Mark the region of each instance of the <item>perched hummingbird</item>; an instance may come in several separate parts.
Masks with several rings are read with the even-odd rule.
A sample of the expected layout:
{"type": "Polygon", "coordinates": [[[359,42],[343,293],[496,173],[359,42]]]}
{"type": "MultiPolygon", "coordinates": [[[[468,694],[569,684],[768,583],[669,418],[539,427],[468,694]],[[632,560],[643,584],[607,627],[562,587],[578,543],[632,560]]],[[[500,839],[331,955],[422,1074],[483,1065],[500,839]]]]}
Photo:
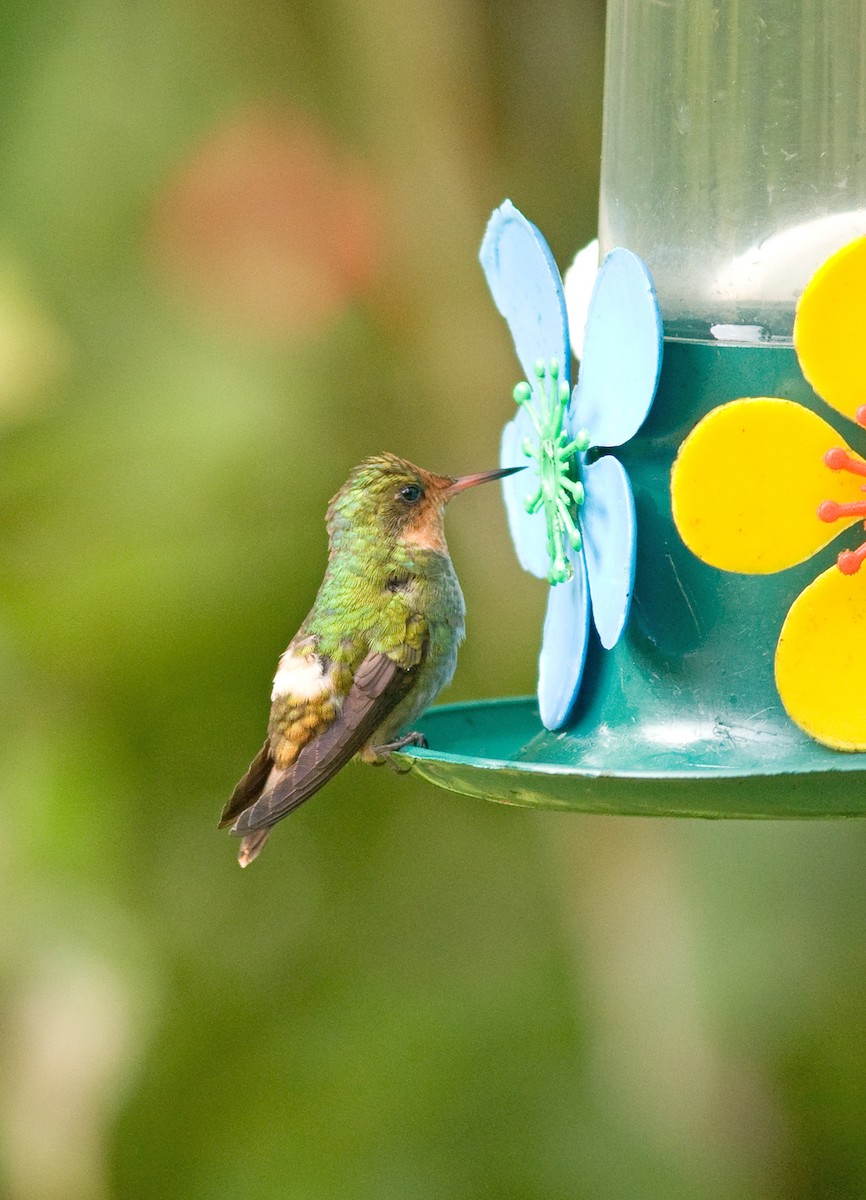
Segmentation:
{"type": "Polygon", "coordinates": [[[368,763],[384,763],[392,751],[425,741],[417,731],[398,737],[399,730],[412,723],[451,680],[464,630],[465,604],[444,537],[444,509],[451,497],[476,485],[501,478],[523,468],[508,468],[455,478],[433,474],[387,452],[362,461],[331,501],[327,513],[329,556],[325,575],[312,609],[280,659],[273,686],[267,739],[226,805],[219,824],[243,839],[237,860],[245,867],[259,855],[273,825],[321,788],[353,755],[368,763]]]}

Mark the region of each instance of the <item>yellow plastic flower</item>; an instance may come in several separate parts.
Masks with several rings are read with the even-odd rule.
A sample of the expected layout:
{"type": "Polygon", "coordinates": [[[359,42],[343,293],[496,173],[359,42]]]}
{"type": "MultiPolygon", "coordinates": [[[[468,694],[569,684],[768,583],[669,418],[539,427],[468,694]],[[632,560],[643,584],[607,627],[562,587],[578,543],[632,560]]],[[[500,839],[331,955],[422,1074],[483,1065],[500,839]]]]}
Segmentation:
{"type": "MultiPolygon", "coordinates": [[[[681,446],[672,474],[673,518],[686,545],[703,561],[727,571],[761,574],[776,572],[804,561],[866,515],[866,462],[840,439],[838,431],[814,413],[789,399],[740,398],[715,409],[700,421],[681,446]]],[[[866,750],[866,570],[859,571],[866,554],[866,544],[840,552],[836,565],[818,576],[794,601],[783,624],[775,656],[775,676],[778,693],[791,719],[813,738],[840,750],[866,750]]],[[[840,414],[866,427],[866,237],[843,248],[819,268],[800,297],[794,328],[794,343],[803,374],[817,393],[840,414]]]]}

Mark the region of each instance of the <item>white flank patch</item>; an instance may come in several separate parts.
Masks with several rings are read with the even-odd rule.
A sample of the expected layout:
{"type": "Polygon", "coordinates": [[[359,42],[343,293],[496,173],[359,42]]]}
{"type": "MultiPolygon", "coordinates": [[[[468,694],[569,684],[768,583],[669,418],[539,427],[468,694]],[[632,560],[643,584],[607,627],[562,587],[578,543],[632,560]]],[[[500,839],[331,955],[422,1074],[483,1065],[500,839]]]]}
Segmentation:
{"type": "Polygon", "coordinates": [[[289,696],[299,701],[308,701],[316,699],[330,691],[332,686],[330,674],[326,675],[318,658],[297,656],[293,651],[287,650],[282,656],[274,679],[271,700],[289,696]]]}

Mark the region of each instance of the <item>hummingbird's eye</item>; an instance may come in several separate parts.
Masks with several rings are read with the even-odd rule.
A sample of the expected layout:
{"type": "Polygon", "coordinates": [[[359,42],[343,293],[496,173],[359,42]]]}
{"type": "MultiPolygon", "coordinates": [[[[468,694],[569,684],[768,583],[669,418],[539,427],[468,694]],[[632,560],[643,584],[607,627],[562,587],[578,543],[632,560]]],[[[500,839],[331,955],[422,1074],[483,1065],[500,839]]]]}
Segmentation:
{"type": "Polygon", "coordinates": [[[419,502],[424,494],[423,490],[420,485],[414,484],[410,484],[400,489],[399,494],[400,499],[406,503],[411,505],[419,502]]]}

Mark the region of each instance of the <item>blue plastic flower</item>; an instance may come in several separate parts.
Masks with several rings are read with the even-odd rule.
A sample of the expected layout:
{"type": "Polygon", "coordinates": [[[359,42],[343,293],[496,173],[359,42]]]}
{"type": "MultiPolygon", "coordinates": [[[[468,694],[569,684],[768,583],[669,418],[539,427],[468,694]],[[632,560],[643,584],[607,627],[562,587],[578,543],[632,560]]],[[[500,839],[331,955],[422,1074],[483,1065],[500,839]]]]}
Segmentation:
{"type": "Polygon", "coordinates": [[[645,420],[657,388],[662,356],[662,323],[651,278],[643,262],[628,250],[616,249],[606,256],[595,280],[585,331],[583,354],[576,386],[570,389],[571,356],[567,313],[561,277],[542,233],[507,200],[491,215],[479,256],[497,308],[506,319],[527,381],[514,388],[519,411],[503,430],[501,464],[514,466],[524,454],[532,459],[537,477],[527,495],[526,472],[504,480],[504,494],[510,528],[521,566],[551,585],[540,656],[538,695],[542,722],[551,731],[565,726],[581,683],[592,617],[602,646],[610,650],[622,634],[628,614],[634,577],[636,531],[633,496],[625,468],[604,450],[622,445],[636,433],[645,420]]]}

